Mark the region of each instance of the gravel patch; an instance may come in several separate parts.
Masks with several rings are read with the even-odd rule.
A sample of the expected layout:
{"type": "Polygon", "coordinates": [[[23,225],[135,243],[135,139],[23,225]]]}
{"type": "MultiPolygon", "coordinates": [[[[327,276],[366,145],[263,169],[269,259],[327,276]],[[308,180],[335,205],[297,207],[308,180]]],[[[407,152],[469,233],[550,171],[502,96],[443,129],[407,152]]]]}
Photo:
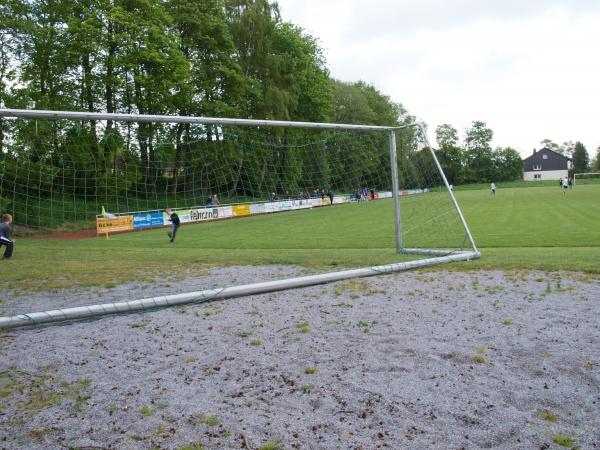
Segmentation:
{"type": "MultiPolygon", "coordinates": [[[[519,449],[600,448],[600,279],[582,274],[435,271],[402,273],[241,298],[51,326],[6,331],[0,335],[0,448],[156,448],[257,449],[272,443],[272,448],[341,449],[407,448],[460,449],[490,448],[519,449]]],[[[301,268],[283,266],[223,268],[173,283],[131,284],[87,292],[85,302],[130,299],[272,279],[302,274],[301,268]]],[[[1,308],[34,311],[58,306],[58,299],[74,302],[81,292],[12,296],[1,308]]]]}

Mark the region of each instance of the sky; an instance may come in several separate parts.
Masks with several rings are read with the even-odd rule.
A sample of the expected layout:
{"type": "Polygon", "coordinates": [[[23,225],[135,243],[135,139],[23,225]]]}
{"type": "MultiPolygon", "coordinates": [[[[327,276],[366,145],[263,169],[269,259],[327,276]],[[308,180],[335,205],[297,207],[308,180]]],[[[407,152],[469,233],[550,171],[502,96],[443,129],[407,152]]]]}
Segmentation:
{"type": "Polygon", "coordinates": [[[493,147],[514,147],[525,157],[541,147],[540,141],[546,138],[560,144],[567,141],[582,141],[592,159],[600,145],[600,0],[278,0],[282,19],[297,24],[317,39],[324,51],[331,76],[342,81],[366,81],[408,109],[409,113],[427,124],[429,140],[435,145],[435,127],[446,122],[456,128],[462,140],[468,127],[476,120],[484,121],[494,132],[493,147]]]}

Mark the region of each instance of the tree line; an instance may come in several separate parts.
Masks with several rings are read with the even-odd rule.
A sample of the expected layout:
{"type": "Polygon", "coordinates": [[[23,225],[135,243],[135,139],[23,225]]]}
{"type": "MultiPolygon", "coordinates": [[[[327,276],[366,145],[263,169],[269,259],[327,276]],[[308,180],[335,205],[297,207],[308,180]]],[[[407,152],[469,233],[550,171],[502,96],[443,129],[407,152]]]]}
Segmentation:
{"type": "MultiPolygon", "coordinates": [[[[282,19],[276,1],[264,0],[4,0],[0,6],[0,107],[7,108],[263,119],[397,126],[416,121],[404,107],[368,83],[339,81],[331,78],[319,41],[298,26],[282,19]]],[[[240,179],[241,172],[267,190],[278,187],[292,189],[328,188],[346,174],[354,174],[353,183],[374,183],[389,166],[385,139],[348,140],[332,155],[321,151],[321,171],[306,178],[307,161],[291,156],[277,163],[274,158],[279,157],[267,144],[249,153],[250,139],[234,133],[233,139],[217,126],[194,127],[189,124],[123,123],[24,121],[0,119],[0,152],[3,187],[0,196],[12,186],[25,186],[28,179],[17,180],[24,167],[39,176],[39,182],[27,188],[28,195],[44,195],[58,189],[83,196],[90,188],[80,173],[101,167],[98,184],[117,190],[146,186],[175,195],[190,188],[186,173],[201,171],[211,160],[207,150],[222,152],[228,161],[227,174],[219,173],[231,195],[254,195],[240,179]],[[69,174],[72,182],[57,181],[67,161],[84,161],[88,165],[69,174]],[[123,183],[111,181],[125,162],[131,170],[123,183]],[[277,167],[276,173],[267,173],[266,168],[277,167]],[[17,172],[10,180],[4,175],[17,172]]],[[[491,149],[492,132],[484,122],[476,121],[467,133],[464,146],[459,145],[458,132],[448,124],[437,127],[438,156],[451,184],[518,179],[521,175],[521,160],[514,148],[491,149]]],[[[408,132],[398,144],[409,152],[399,159],[401,177],[419,179],[420,164],[434,171],[408,132]]],[[[273,147],[314,137],[308,130],[271,130],[266,139],[273,147]]],[[[217,183],[208,175],[198,183],[217,183]]]]}

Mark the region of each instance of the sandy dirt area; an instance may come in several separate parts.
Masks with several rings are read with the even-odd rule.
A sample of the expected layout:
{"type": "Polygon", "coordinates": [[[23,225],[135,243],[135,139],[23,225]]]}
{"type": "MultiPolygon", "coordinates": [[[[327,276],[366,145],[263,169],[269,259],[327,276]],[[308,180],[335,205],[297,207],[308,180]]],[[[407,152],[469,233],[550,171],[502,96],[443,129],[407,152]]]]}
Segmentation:
{"type": "MultiPolygon", "coordinates": [[[[600,278],[583,274],[419,271],[335,283],[309,288],[58,325],[9,330],[0,333],[0,448],[230,449],[379,449],[471,449],[484,448],[523,449],[600,448],[600,278]]],[[[86,293],[98,303],[234,284],[242,284],[300,274],[299,267],[225,267],[182,281],[157,285],[135,283],[86,293]]],[[[75,304],[82,292],[4,296],[3,309],[22,312],[75,304]]]]}

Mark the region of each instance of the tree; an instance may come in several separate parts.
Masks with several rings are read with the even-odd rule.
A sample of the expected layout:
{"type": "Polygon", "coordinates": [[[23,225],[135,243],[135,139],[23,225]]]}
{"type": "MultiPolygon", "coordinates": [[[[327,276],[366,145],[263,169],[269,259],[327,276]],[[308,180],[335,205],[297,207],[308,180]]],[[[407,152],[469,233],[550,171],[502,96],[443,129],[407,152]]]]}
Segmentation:
{"type": "Polygon", "coordinates": [[[596,155],[591,165],[593,171],[600,171],[600,146],[599,146],[596,151],[596,155]]]}
{"type": "Polygon", "coordinates": [[[482,121],[473,121],[471,128],[467,129],[466,140],[466,151],[468,171],[465,181],[472,182],[488,182],[493,181],[494,173],[494,169],[492,159],[491,141],[493,137],[493,131],[482,121]]]}
{"type": "Polygon", "coordinates": [[[572,159],[573,165],[573,169],[574,173],[580,173],[585,172],[589,170],[589,156],[587,151],[585,147],[582,143],[578,141],[575,145],[572,159]]]}
{"type": "Polygon", "coordinates": [[[464,166],[465,152],[458,144],[459,141],[458,132],[455,128],[448,124],[441,124],[436,129],[436,140],[438,144],[437,156],[439,161],[450,184],[459,184],[463,182],[464,172],[464,166]]]}
{"type": "Polygon", "coordinates": [[[523,165],[521,157],[518,151],[510,147],[502,148],[499,147],[494,151],[492,156],[494,169],[494,181],[514,181],[522,178],[523,170],[523,165]]]}
{"type": "Polygon", "coordinates": [[[458,132],[455,128],[448,124],[442,124],[437,127],[435,131],[436,135],[436,141],[440,149],[452,147],[457,147],[459,139],[458,132]]]}
{"type": "Polygon", "coordinates": [[[558,144],[547,138],[546,138],[539,142],[544,147],[549,149],[564,156],[570,157],[572,153],[574,148],[574,144],[570,141],[566,141],[562,144],[558,144]]]}

